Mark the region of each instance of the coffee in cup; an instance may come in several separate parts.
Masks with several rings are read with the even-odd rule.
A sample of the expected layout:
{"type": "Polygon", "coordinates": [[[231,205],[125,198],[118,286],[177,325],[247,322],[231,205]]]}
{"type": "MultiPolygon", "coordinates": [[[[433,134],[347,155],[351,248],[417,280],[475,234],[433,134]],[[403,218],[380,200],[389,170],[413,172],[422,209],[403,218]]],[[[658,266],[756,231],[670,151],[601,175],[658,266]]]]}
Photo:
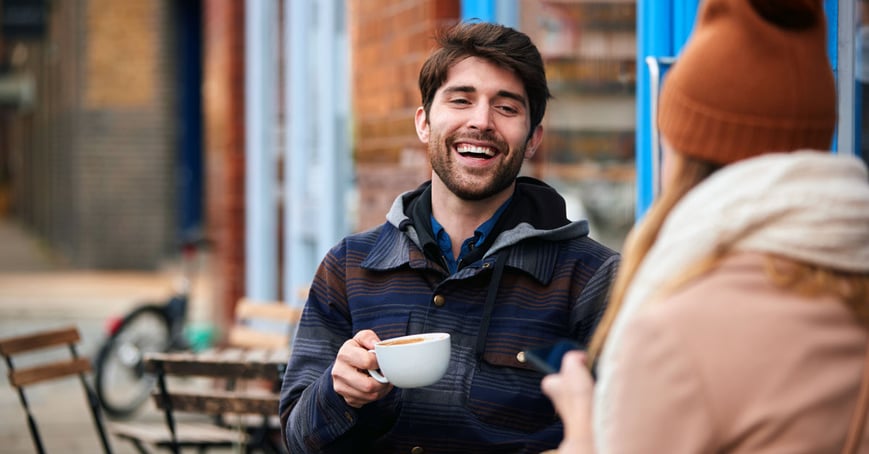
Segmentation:
{"type": "Polygon", "coordinates": [[[391,383],[395,386],[403,388],[411,388],[431,385],[441,379],[445,373],[449,364],[451,345],[450,333],[423,333],[387,339],[376,343],[373,351],[377,357],[379,370],[368,370],[369,374],[376,380],[382,383],[391,383]]]}
{"type": "Polygon", "coordinates": [[[385,341],[380,342],[380,345],[385,346],[404,345],[419,342],[423,342],[426,338],[419,336],[410,336],[406,337],[392,339],[385,341]]]}

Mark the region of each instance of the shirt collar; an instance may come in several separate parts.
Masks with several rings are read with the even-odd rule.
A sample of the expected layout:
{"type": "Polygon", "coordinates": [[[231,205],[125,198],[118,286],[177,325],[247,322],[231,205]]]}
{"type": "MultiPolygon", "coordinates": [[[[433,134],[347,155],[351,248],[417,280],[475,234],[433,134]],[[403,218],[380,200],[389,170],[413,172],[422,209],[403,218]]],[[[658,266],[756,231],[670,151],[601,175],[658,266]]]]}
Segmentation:
{"type": "Polygon", "coordinates": [[[434,238],[443,255],[447,260],[451,268],[453,268],[452,264],[459,261],[470,251],[467,246],[471,244],[475,247],[479,247],[483,245],[488,236],[492,231],[495,225],[502,214],[507,208],[512,200],[512,197],[506,200],[496,211],[491,217],[475,229],[474,236],[465,240],[459,256],[453,260],[451,239],[440,223],[435,218],[433,214],[430,215],[431,225],[434,238]]]}

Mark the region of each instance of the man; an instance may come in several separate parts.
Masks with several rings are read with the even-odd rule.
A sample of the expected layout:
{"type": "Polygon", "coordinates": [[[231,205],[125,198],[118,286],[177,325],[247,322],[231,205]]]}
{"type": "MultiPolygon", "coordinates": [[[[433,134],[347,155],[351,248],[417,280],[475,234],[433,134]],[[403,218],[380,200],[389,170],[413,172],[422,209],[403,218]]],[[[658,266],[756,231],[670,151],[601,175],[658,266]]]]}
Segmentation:
{"type": "Polygon", "coordinates": [[[433,172],[431,181],[398,197],[381,227],[346,238],[327,254],[315,276],[283,384],[280,412],[290,452],[408,452],[420,453],[537,452],[558,446],[562,428],[548,399],[539,391],[542,374],[520,361],[519,351],[567,337],[586,343],[601,313],[620,256],[589,238],[586,221],[572,223],[566,218],[564,201],[549,185],[518,175],[524,159],[532,156],[542,141],[542,120],[549,95],[541,56],[527,36],[508,27],[481,23],[457,25],[438,38],[440,46],[425,63],[418,78],[423,104],[416,112],[415,123],[419,139],[426,144],[433,172]],[[373,346],[379,339],[430,331],[450,332],[453,351],[448,371],[440,381],[426,388],[401,389],[375,381],[365,370],[378,368],[373,346]]]}

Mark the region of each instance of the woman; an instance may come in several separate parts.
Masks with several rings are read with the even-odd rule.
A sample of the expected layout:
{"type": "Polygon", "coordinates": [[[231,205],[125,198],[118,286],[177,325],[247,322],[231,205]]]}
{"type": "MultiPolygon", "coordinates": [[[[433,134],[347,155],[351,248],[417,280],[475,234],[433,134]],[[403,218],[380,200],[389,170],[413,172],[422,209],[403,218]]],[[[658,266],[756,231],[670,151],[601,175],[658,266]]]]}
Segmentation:
{"type": "MultiPolygon", "coordinates": [[[[665,80],[659,103],[658,125],[663,138],[664,170],[662,194],[629,237],[610,304],[587,354],[575,352],[564,357],[561,373],[545,377],[542,386],[564,421],[565,436],[560,453],[841,452],[866,364],[869,317],[869,177],[861,160],[826,152],[835,128],[836,88],[826,53],[826,33],[821,0],[705,0],[694,33],[665,80]],[[599,381],[593,384],[587,365],[595,363],[599,381]]],[[[869,440],[861,438],[860,450],[869,451],[869,440]]]]}

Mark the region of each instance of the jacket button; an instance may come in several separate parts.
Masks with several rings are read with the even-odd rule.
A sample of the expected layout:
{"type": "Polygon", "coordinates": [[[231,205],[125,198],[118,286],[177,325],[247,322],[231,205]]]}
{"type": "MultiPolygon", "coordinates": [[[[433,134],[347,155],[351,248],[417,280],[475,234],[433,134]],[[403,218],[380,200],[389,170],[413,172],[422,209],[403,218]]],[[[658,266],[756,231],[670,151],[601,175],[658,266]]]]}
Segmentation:
{"type": "Polygon", "coordinates": [[[520,351],[516,356],[517,361],[521,363],[525,363],[526,361],[525,355],[524,351],[520,351]]]}
{"type": "Polygon", "coordinates": [[[424,448],[420,447],[421,446],[416,446],[411,449],[411,454],[424,454],[425,451],[424,448]]]}
{"type": "Polygon", "coordinates": [[[433,299],[433,302],[435,306],[440,307],[444,306],[446,301],[445,302],[445,298],[441,295],[435,295],[433,299]]]}

